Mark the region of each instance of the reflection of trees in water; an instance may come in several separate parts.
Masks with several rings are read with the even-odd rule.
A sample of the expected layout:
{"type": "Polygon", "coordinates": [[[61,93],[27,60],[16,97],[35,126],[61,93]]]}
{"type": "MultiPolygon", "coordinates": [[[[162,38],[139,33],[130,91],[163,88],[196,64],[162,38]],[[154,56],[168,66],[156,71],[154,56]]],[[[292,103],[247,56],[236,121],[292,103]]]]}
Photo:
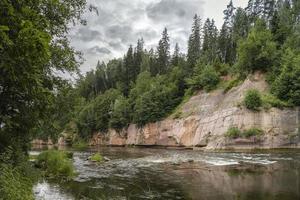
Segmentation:
{"type": "Polygon", "coordinates": [[[202,167],[198,169],[194,166],[184,167],[188,170],[174,170],[177,176],[183,176],[186,183],[183,182],[181,185],[186,193],[190,194],[192,199],[203,199],[207,200],[220,199],[264,200],[289,200],[300,199],[300,163],[293,162],[280,162],[270,165],[264,165],[246,164],[227,166],[223,167],[211,166],[202,167]]]}
{"type": "Polygon", "coordinates": [[[179,185],[172,183],[172,181],[163,179],[164,175],[159,174],[163,172],[158,172],[146,170],[136,173],[134,176],[125,178],[124,177],[112,176],[107,178],[95,179],[85,182],[78,182],[74,181],[59,183],[60,186],[63,191],[72,195],[76,199],[110,199],[108,200],[117,199],[128,199],[132,200],[147,199],[189,199],[184,196],[179,185]]]}

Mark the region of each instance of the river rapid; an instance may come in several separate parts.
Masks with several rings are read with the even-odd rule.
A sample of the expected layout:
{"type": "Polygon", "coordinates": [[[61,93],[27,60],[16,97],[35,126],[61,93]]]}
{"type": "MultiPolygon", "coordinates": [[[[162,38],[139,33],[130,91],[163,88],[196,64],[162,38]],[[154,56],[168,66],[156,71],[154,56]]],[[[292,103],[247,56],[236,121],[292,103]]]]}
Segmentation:
{"type": "MultiPolygon", "coordinates": [[[[41,180],[34,187],[34,192],[36,200],[55,200],[104,199],[120,200],[159,199],[164,200],[168,199],[205,200],[229,200],[233,199],[242,200],[296,200],[300,199],[300,151],[295,150],[275,151],[233,152],[206,152],[187,150],[174,150],[147,148],[130,148],[106,147],[104,148],[95,148],[84,151],[74,151],[74,156],[73,161],[78,176],[71,181],[61,182],[53,180],[41,180]],[[100,164],[93,163],[88,160],[88,157],[97,151],[111,160],[100,164]]],[[[36,154],[40,151],[32,151],[31,154],[36,154]]]]}

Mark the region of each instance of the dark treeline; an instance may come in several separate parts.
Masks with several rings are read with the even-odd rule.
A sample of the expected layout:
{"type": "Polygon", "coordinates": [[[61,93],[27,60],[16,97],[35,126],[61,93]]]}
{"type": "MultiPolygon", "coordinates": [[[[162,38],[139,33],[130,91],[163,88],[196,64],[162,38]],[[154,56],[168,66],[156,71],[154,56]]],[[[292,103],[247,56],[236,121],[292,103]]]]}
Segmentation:
{"type": "MultiPolygon", "coordinates": [[[[89,138],[93,132],[100,131],[104,132],[111,128],[120,130],[131,123],[135,123],[141,126],[149,122],[155,122],[171,114],[178,105],[196,91],[202,89],[209,91],[218,87],[222,81],[222,76],[229,75],[232,80],[227,83],[228,87],[232,87],[249,74],[257,70],[266,73],[274,96],[293,105],[300,105],[299,77],[300,57],[299,51],[300,37],[299,20],[300,2],[295,0],[250,0],[246,8],[235,8],[231,0],[224,12],[224,23],[219,31],[213,19],[202,20],[199,16],[195,15],[192,25],[191,32],[187,45],[188,49],[186,53],[181,52],[178,44],[175,45],[175,49],[171,51],[169,34],[166,27],[163,31],[156,49],[145,50],[143,38],[138,39],[136,45],[130,45],[123,58],[110,60],[107,64],[99,61],[96,68],[80,78],[73,90],[68,90],[73,96],[67,100],[70,106],[63,106],[59,104],[59,109],[66,107],[65,113],[73,112],[64,118],[60,128],[64,128],[67,121],[72,122],[66,127],[78,133],[83,138],[89,138]]],[[[55,121],[61,122],[56,116],[55,121]]],[[[66,115],[60,112],[60,116],[66,115]]],[[[64,94],[62,98],[67,98],[64,94]]]]}

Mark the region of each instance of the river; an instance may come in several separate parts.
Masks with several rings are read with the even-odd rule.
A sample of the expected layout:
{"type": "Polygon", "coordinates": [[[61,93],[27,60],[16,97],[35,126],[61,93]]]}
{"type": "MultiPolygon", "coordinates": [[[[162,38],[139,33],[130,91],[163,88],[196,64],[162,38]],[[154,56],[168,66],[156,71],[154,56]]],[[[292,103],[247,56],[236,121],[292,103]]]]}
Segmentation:
{"type": "MultiPolygon", "coordinates": [[[[235,152],[206,152],[187,150],[174,150],[147,148],[128,148],[107,147],[103,148],[95,148],[84,151],[74,151],[74,165],[77,172],[78,176],[71,181],[61,182],[42,180],[34,187],[35,198],[38,200],[50,200],[109,199],[124,200],[157,199],[165,200],[169,199],[204,200],[229,200],[233,199],[242,200],[296,200],[300,199],[300,151],[295,150],[275,151],[235,152]],[[110,161],[99,164],[92,163],[87,159],[93,152],[99,152],[104,156],[108,157],[110,161]]],[[[38,153],[34,151],[31,153],[38,153]]]]}

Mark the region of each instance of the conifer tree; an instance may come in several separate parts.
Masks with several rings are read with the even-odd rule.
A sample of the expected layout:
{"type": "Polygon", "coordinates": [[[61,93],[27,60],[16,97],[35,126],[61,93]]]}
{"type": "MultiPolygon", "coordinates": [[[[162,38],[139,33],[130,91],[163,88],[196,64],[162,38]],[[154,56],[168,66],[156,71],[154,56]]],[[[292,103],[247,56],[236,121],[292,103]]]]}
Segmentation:
{"type": "Polygon", "coordinates": [[[180,49],[178,43],[176,43],[174,51],[172,58],[171,63],[173,66],[178,66],[179,62],[180,54],[180,49]]]}
{"type": "Polygon", "coordinates": [[[170,55],[170,49],[169,38],[167,30],[167,28],[165,28],[162,34],[162,38],[160,39],[159,44],[157,48],[157,74],[163,74],[167,72],[169,63],[170,55]]]}
{"type": "Polygon", "coordinates": [[[200,56],[201,50],[201,18],[196,15],[195,14],[192,28],[192,32],[189,38],[188,42],[188,46],[187,61],[190,68],[189,72],[191,72],[193,67],[197,64],[196,63],[200,56]]]}
{"type": "Polygon", "coordinates": [[[143,38],[139,39],[138,40],[137,45],[135,49],[134,56],[134,74],[133,78],[134,80],[132,81],[135,81],[136,78],[139,73],[140,73],[141,69],[141,65],[143,57],[144,51],[143,53],[144,43],[143,38]]]}
{"type": "Polygon", "coordinates": [[[205,23],[203,29],[203,44],[202,46],[203,56],[205,56],[205,60],[209,62],[210,63],[216,60],[217,56],[217,51],[218,45],[217,41],[218,37],[218,30],[216,26],[215,25],[215,21],[208,18],[205,23]]]}
{"type": "Polygon", "coordinates": [[[233,63],[236,57],[234,49],[234,42],[232,37],[232,33],[234,16],[234,12],[236,8],[234,6],[231,0],[229,4],[227,6],[226,10],[223,11],[224,15],[224,23],[220,32],[219,42],[219,48],[221,60],[224,63],[233,63]]]}
{"type": "Polygon", "coordinates": [[[134,75],[135,71],[134,66],[135,68],[134,61],[133,52],[133,48],[131,44],[124,59],[125,77],[125,81],[124,79],[125,85],[125,95],[128,95],[129,90],[131,81],[134,79],[134,75]]]}

